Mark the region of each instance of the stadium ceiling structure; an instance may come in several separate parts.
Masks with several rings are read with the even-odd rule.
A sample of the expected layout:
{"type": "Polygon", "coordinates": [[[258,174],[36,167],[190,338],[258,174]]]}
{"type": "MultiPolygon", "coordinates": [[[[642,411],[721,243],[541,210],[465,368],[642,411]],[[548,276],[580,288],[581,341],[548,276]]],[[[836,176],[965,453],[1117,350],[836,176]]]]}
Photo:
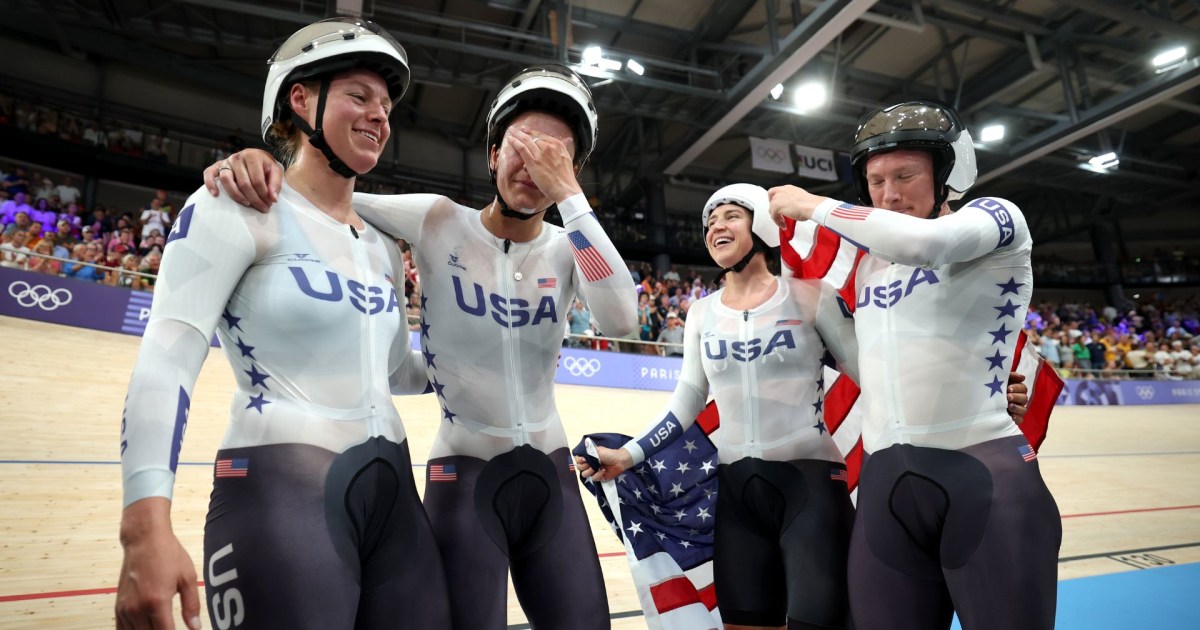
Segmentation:
{"type": "MultiPolygon", "coordinates": [[[[265,71],[263,60],[299,25],[335,14],[361,14],[388,29],[408,50],[415,82],[392,124],[432,130],[463,149],[482,146],[486,111],[501,82],[524,66],[554,60],[574,67],[591,83],[601,118],[601,138],[588,175],[603,203],[627,207],[646,205],[665,186],[714,187],[739,180],[771,186],[788,180],[829,195],[852,196],[845,182],[819,183],[753,169],[748,137],[774,138],[810,147],[846,152],[860,116],[883,105],[910,99],[936,99],[958,107],[978,140],[983,126],[1004,125],[1004,138],[979,147],[979,192],[1007,197],[1028,208],[1034,235],[1043,241],[1074,233],[1117,215],[1191,212],[1200,208],[1200,2],[1193,0],[331,0],[172,0],[17,0],[0,28],[25,38],[53,39],[68,53],[112,58],[164,72],[183,73],[199,85],[257,104],[265,71]],[[816,81],[828,97],[823,105],[802,109],[791,96],[798,86],[816,81]],[[1181,58],[1154,63],[1156,55],[1181,48],[1181,58]]],[[[1191,238],[1200,238],[1200,221],[1191,220],[1191,238]]]]}

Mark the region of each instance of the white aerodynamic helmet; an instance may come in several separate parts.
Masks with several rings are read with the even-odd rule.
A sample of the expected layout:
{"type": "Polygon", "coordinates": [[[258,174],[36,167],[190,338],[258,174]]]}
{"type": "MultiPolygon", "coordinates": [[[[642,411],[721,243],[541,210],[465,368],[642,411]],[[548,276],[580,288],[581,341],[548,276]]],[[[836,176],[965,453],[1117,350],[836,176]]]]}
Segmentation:
{"type": "Polygon", "coordinates": [[[976,181],[977,169],[972,137],[955,111],[947,106],[925,101],[914,101],[894,105],[872,113],[864,118],[857,131],[851,154],[854,187],[861,201],[869,205],[871,201],[865,177],[866,162],[873,155],[901,149],[928,150],[934,156],[935,202],[932,215],[937,215],[943,201],[960,199],[976,181]]]}
{"type": "Polygon", "coordinates": [[[575,167],[579,168],[585,163],[596,144],[598,125],[597,113],[589,87],[575,72],[565,66],[554,64],[546,64],[526,68],[506,82],[491,105],[487,117],[487,149],[489,153],[492,147],[499,145],[511,120],[524,111],[533,110],[544,111],[562,116],[575,135],[577,144],[574,159],[575,167]]]}
{"type": "Polygon", "coordinates": [[[770,204],[767,190],[759,186],[745,183],[739,183],[726,186],[715,192],[705,204],[702,214],[702,228],[707,231],[709,214],[718,207],[727,204],[735,204],[750,211],[753,219],[752,233],[759,238],[770,248],[779,247],[779,229],[771,220],[769,210],[770,204]]]}
{"type": "Polygon", "coordinates": [[[408,88],[410,73],[405,50],[394,38],[376,24],[365,19],[350,17],[336,17],[319,21],[302,28],[289,37],[269,59],[269,69],[263,97],[261,128],[262,137],[270,144],[269,129],[274,122],[291,119],[297,123],[331,161],[341,162],[321,145],[325,143],[320,133],[327,89],[327,83],[321,90],[318,107],[317,130],[307,129],[307,123],[292,114],[286,100],[287,90],[294,82],[321,77],[328,78],[337,72],[362,68],[378,73],[387,85],[393,108],[408,88]]]}

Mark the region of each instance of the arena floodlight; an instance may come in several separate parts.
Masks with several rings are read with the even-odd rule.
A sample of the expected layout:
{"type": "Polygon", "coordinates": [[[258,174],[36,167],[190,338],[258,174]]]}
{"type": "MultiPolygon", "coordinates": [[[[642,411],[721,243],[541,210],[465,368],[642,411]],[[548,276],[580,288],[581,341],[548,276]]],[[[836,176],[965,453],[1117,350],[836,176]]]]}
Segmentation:
{"type": "Polygon", "coordinates": [[[625,67],[630,71],[640,76],[644,75],[645,69],[643,65],[639,63],[635,60],[631,58],[626,61],[625,67]]]}
{"type": "Polygon", "coordinates": [[[582,53],[582,63],[585,65],[598,65],[603,58],[602,49],[598,46],[587,46],[582,53]]]}
{"type": "Polygon", "coordinates": [[[1089,159],[1089,164],[1096,169],[1111,169],[1119,164],[1119,158],[1115,152],[1109,152],[1089,159]]]}
{"type": "Polygon", "coordinates": [[[1000,124],[995,124],[981,128],[979,141],[983,143],[995,142],[1003,139],[1005,136],[1006,129],[1004,125],[1000,124]]]}
{"type": "Polygon", "coordinates": [[[784,91],[784,87],[782,83],[780,83],[773,87],[770,92],[770,96],[775,100],[779,100],[782,95],[784,91]]]}
{"type": "Polygon", "coordinates": [[[620,61],[612,59],[602,58],[598,64],[601,69],[614,72],[622,70],[623,65],[620,61]]]}
{"type": "Polygon", "coordinates": [[[1186,58],[1187,54],[1187,47],[1179,46],[1174,48],[1169,49],[1158,54],[1152,59],[1152,64],[1157,68],[1161,70],[1165,69],[1186,58]]]}
{"type": "Polygon", "coordinates": [[[801,85],[794,91],[794,98],[795,104],[801,113],[813,110],[825,104],[827,97],[827,91],[823,83],[815,81],[801,85]]]}

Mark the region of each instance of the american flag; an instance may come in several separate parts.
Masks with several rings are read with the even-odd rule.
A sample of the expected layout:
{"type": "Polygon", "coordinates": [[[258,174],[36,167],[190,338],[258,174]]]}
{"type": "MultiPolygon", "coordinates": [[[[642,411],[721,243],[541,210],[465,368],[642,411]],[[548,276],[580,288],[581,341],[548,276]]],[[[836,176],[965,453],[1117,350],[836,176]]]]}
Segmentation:
{"type": "Polygon", "coordinates": [[[428,481],[433,482],[452,482],[457,480],[456,466],[453,464],[430,464],[428,467],[428,481]]]}
{"type": "Polygon", "coordinates": [[[216,461],[215,474],[216,478],[246,477],[248,474],[248,458],[238,458],[234,459],[220,459],[216,461]]]}
{"type": "Polygon", "coordinates": [[[840,468],[832,468],[830,474],[830,479],[834,481],[841,481],[845,482],[848,481],[847,474],[847,470],[840,468]]]}
{"type": "Polygon", "coordinates": [[[613,270],[581,231],[576,230],[567,234],[574,253],[575,260],[582,270],[586,279],[590,282],[595,282],[608,277],[613,274],[613,270]]]}
{"type": "Polygon", "coordinates": [[[1029,462],[1034,460],[1038,457],[1036,452],[1030,445],[1021,445],[1017,450],[1025,462],[1029,462]]]}
{"type": "Polygon", "coordinates": [[[548,278],[539,278],[537,284],[539,288],[556,288],[557,283],[557,279],[553,277],[548,278]]]}
{"type": "Polygon", "coordinates": [[[874,209],[853,206],[846,204],[842,204],[830,212],[830,216],[851,220],[861,221],[866,219],[874,209]]]}
{"type": "MultiPolygon", "coordinates": [[[[615,480],[601,484],[585,483],[585,487],[595,495],[605,517],[625,546],[627,558],[649,628],[668,630],[701,630],[722,628],[712,575],[713,535],[717,495],[717,451],[705,432],[712,429],[715,413],[705,412],[697,422],[667,447],[615,480]]],[[[629,440],[628,436],[613,434],[588,435],[572,453],[588,457],[588,441],[610,448],[619,448],[629,440]]],[[[593,468],[598,463],[591,457],[593,468]]]]}

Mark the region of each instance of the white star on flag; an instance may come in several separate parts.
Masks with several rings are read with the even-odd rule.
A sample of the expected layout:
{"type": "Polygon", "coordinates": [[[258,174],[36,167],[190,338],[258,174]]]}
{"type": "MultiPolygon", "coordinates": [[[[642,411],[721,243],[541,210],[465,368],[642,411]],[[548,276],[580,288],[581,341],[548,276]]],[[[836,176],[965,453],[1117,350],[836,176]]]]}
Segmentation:
{"type": "Polygon", "coordinates": [[[686,514],[683,510],[679,510],[674,516],[680,521],[686,516],[686,514]]]}
{"type": "Polygon", "coordinates": [[[631,522],[630,526],[627,529],[635,538],[638,533],[642,533],[641,524],[636,522],[631,522]]]}
{"type": "Polygon", "coordinates": [[[698,448],[693,441],[689,440],[685,442],[684,448],[690,454],[698,448]]]}
{"type": "Polygon", "coordinates": [[[706,473],[710,472],[715,467],[711,465],[711,460],[704,462],[701,467],[701,470],[706,473]]]}
{"type": "Polygon", "coordinates": [[[699,508],[698,516],[703,522],[707,520],[707,518],[712,518],[712,516],[708,514],[708,508],[699,508]]]}
{"type": "Polygon", "coordinates": [[[671,494],[677,497],[679,495],[684,493],[685,491],[681,488],[681,484],[672,484],[672,487],[670,491],[671,494]]]}
{"type": "Polygon", "coordinates": [[[653,465],[651,467],[657,472],[661,472],[667,468],[662,460],[655,460],[653,465]]]}
{"type": "Polygon", "coordinates": [[[686,462],[681,461],[677,469],[678,472],[683,473],[687,472],[691,469],[686,462]]]}

